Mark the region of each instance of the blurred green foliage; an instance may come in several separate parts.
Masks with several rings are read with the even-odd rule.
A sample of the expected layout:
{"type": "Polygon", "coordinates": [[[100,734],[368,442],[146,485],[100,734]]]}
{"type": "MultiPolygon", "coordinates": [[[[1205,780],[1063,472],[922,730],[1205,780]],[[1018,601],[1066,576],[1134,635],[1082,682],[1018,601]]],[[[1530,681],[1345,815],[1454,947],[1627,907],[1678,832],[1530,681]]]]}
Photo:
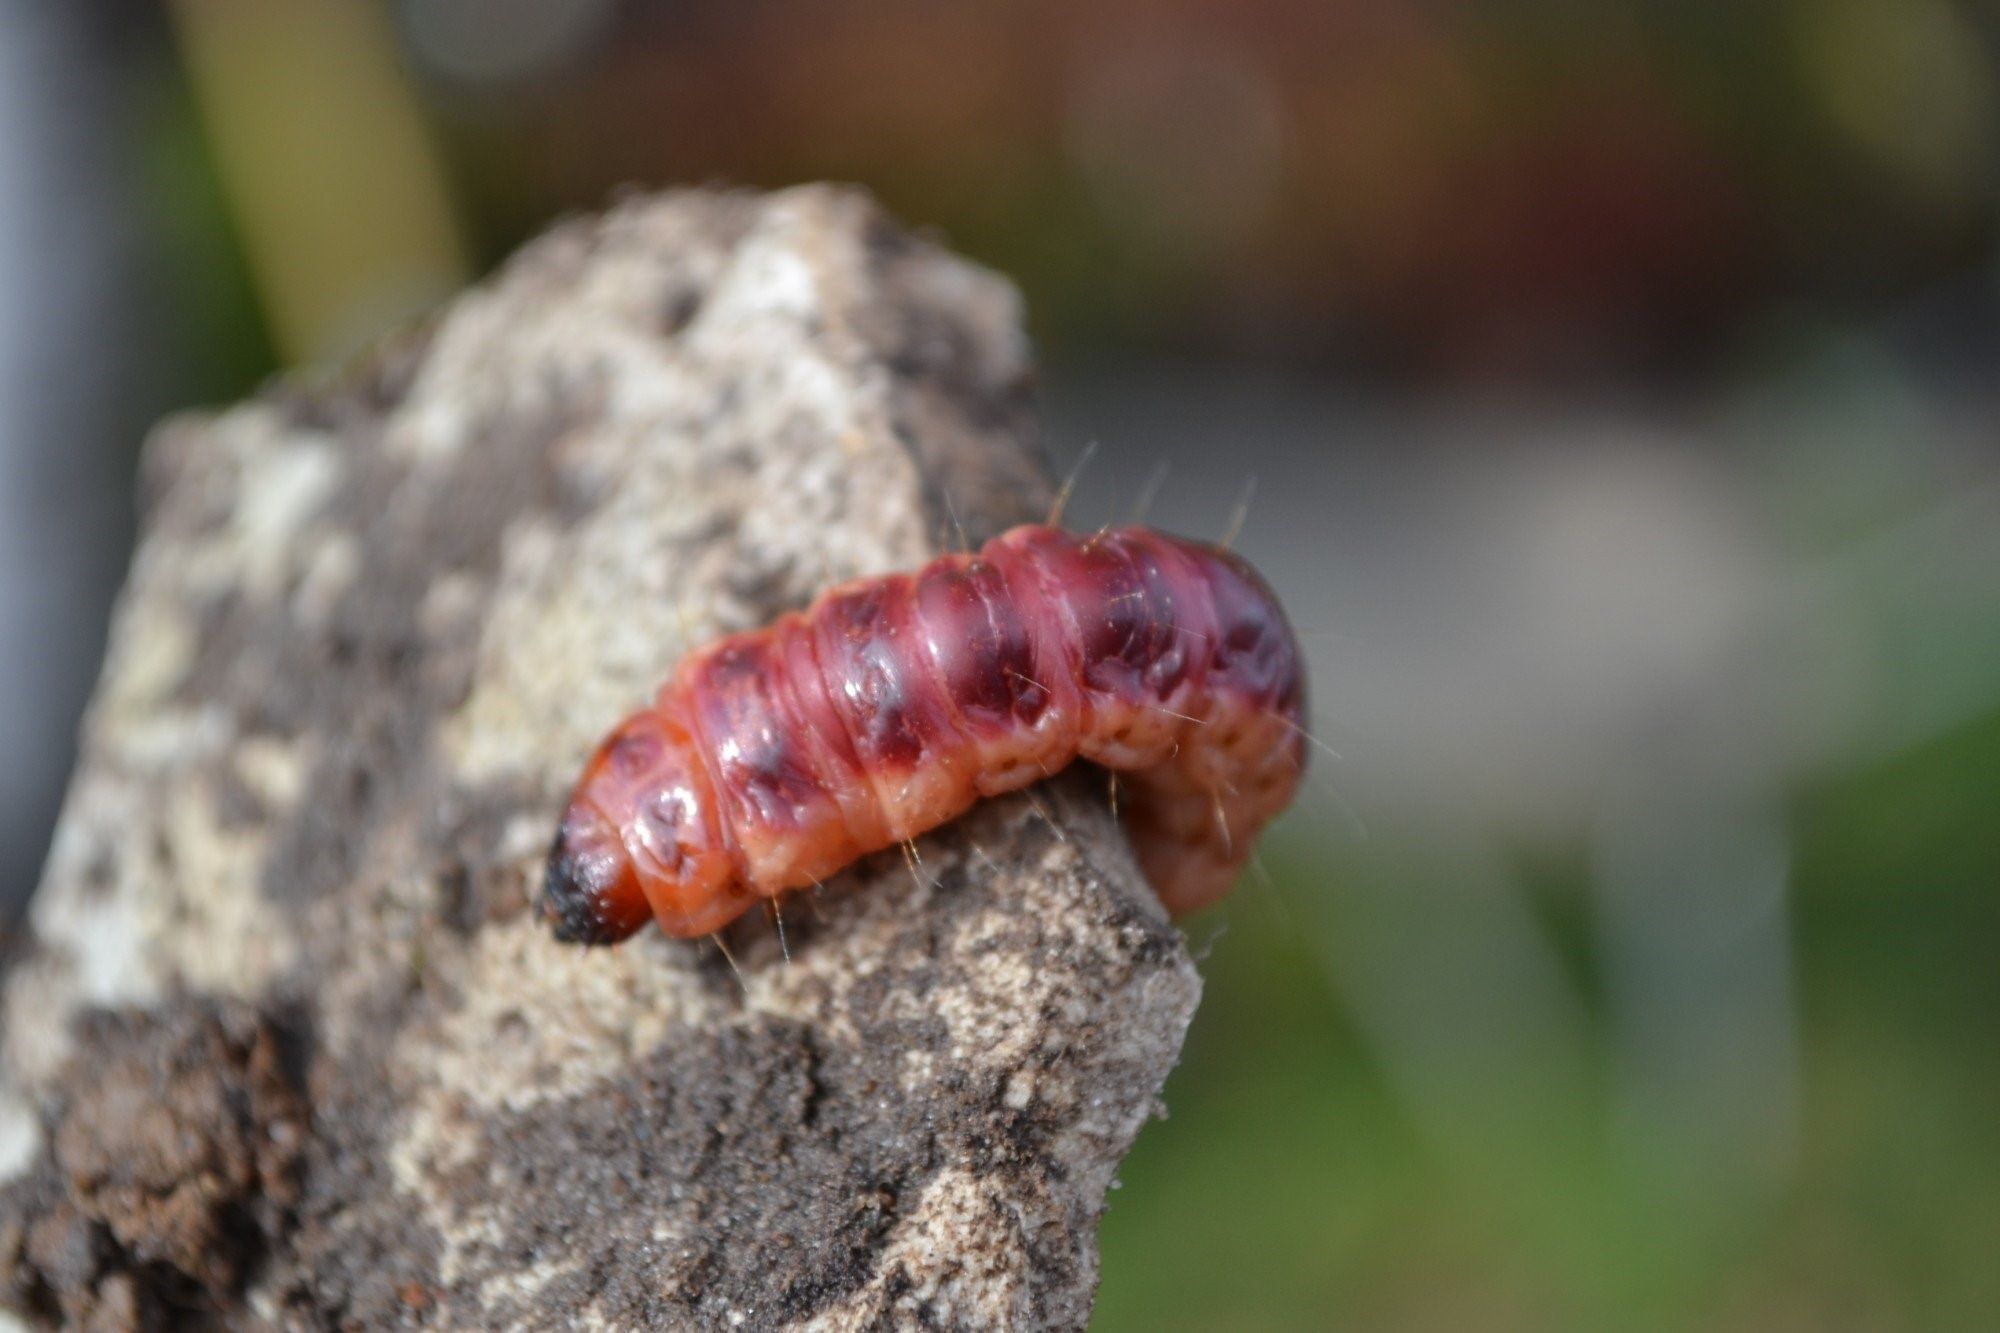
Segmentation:
{"type": "MultiPolygon", "coordinates": [[[[1147,1128],[1124,1168],[1103,1229],[1104,1282],[1096,1329],[1285,1329],[1853,1329],[1986,1327],[2000,1308],[2000,1268],[1990,1260],[2000,1231],[2000,892],[2000,712],[1889,762],[1834,778],[1798,798],[1790,817],[1797,858],[1791,896],[1803,1080],[1796,1157],[1772,1186],[1749,1197],[1662,1175],[1613,1146],[1601,996],[1591,1001],[1594,1067],[1549,1119],[1483,1118],[1474,1150],[1427,1135],[1348,1019],[1296,916],[1322,909],[1338,929],[1356,867],[1355,846],[1291,837],[1269,861],[1276,889],[1245,885],[1237,900],[1191,926],[1194,939],[1217,933],[1204,966],[1206,989],[1182,1065],[1167,1085],[1168,1118],[1147,1128]]],[[[1519,859],[1539,908],[1568,935],[1590,909],[1564,859],[1545,850],[1519,859]]],[[[1571,957],[1579,995],[1594,996],[1588,955],[1571,957]]]]}

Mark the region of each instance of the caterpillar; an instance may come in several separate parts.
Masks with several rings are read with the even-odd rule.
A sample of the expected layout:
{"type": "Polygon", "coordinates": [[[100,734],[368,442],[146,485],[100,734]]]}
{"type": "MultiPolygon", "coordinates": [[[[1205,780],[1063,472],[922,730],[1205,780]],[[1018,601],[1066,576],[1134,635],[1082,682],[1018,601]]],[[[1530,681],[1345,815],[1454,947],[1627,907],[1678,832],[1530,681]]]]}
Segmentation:
{"type": "Polygon", "coordinates": [[[717,931],[758,901],[818,883],[863,856],[913,838],[960,815],[979,799],[1022,788],[1084,758],[1123,777],[1119,812],[1142,870],[1171,915],[1185,915],[1223,896],[1248,857],[1256,834],[1290,802],[1305,770],[1304,677],[1297,641],[1273,593],[1235,553],[1135,526],[1079,537],[1047,525],[1023,525],[972,553],[943,556],[915,572],[851,581],[761,629],[726,636],[686,656],[650,705],[619,724],[590,756],[563,817],[548,862],[541,910],[559,941],[594,944],[625,939],[653,919],[668,934],[691,938],[717,931]]]}

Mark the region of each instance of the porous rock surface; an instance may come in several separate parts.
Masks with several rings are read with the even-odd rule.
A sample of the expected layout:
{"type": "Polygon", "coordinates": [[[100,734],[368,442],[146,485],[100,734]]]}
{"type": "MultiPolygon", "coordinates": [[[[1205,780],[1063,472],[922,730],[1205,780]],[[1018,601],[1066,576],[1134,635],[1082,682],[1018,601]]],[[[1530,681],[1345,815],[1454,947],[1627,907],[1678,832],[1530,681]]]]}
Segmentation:
{"type": "Polygon", "coordinates": [[[613,950],[559,946],[529,909],[556,814],[586,750],[699,640],[758,624],[840,579],[912,565],[954,541],[952,512],[974,542],[1043,508],[1016,299],[1006,283],[898,230],[857,193],[814,187],[766,196],[701,191],[641,197],[554,229],[437,317],[326,378],[286,380],[229,412],[168,422],[147,448],[145,524],[51,858],[6,978],[0,1053],[0,1295],[28,1320],[100,1327],[1079,1327],[1097,1282],[1094,1231],[1112,1175],[1176,1057],[1199,983],[1085,773],[985,806],[903,854],[873,857],[771,921],[747,918],[718,946],[646,934],[613,950]]]}

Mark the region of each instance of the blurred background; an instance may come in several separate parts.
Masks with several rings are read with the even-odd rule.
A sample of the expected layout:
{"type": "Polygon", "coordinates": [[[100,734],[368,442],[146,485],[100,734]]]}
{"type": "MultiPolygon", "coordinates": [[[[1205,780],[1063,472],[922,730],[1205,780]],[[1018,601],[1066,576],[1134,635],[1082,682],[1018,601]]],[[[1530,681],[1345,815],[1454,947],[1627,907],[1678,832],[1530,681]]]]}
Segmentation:
{"type": "Polygon", "coordinates": [[[1144,1132],[1106,1219],[1099,1329],[1990,1328],[2000,1306],[2000,351],[2000,15],[1973,0],[1495,0],[1232,0],[805,3],[801,0],[0,1],[0,864],[0,898],[15,912],[36,878],[131,538],[136,443],[162,411],[241,396],[277,367],[335,356],[451,292],[560,212],[599,206],[620,183],[851,181],[1022,285],[1044,365],[1049,449],[1059,470],[1097,441],[1071,516],[1088,525],[1149,504],[1158,525],[1216,537],[1255,480],[1239,542],[1288,602],[1314,661],[1315,783],[1230,903],[1191,924],[1209,986],[1162,1121],[1144,1132]]]}

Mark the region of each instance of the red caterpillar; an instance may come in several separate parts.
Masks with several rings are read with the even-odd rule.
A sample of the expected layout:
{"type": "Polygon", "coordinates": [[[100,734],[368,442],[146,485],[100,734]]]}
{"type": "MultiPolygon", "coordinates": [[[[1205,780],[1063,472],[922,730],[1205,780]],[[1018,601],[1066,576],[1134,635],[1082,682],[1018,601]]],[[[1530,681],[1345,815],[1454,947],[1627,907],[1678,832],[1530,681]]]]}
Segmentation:
{"type": "Polygon", "coordinates": [[[628,937],[652,918],[669,934],[690,938],[718,930],[760,899],[816,883],[858,859],[951,821],[980,798],[1021,788],[1083,757],[1126,776],[1121,813],[1142,868],[1170,912],[1188,913],[1224,895],[1250,852],[1255,834],[1290,802],[1304,769],[1303,676],[1297,643],[1271,591],[1232,553],[1132,526],[1080,538],[1036,524],[1010,530],[973,555],[944,556],[916,572],[849,582],[760,630],[730,635],[688,656],[652,704],[614,729],[585,766],[550,856],[542,908],[560,940],[600,944],[628,937]]]}

